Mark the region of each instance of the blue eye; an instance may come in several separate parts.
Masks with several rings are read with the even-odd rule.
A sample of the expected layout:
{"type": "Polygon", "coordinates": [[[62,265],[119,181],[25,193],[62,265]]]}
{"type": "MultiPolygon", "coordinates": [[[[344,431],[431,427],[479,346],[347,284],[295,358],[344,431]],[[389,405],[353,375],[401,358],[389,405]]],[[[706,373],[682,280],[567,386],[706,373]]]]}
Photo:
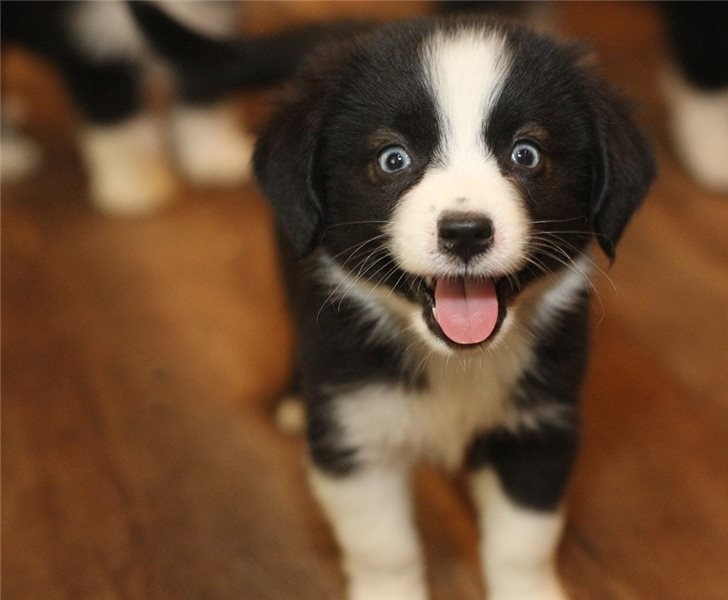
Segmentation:
{"type": "Polygon", "coordinates": [[[394,173],[408,168],[411,164],[411,159],[406,150],[400,146],[390,146],[381,151],[378,157],[378,164],[381,170],[387,173],[394,173]]]}
{"type": "Polygon", "coordinates": [[[514,146],[511,156],[513,163],[521,167],[532,169],[536,168],[541,163],[541,156],[540,152],[535,145],[527,142],[519,142],[514,146]]]}

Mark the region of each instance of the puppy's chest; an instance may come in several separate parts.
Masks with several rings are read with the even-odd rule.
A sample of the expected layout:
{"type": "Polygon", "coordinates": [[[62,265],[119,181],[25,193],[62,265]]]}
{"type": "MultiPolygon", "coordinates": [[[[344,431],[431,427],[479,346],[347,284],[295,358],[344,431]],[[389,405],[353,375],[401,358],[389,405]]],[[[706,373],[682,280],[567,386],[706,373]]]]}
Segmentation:
{"type": "Polygon", "coordinates": [[[517,419],[517,412],[513,400],[515,388],[527,361],[525,356],[517,356],[512,360],[487,356],[477,360],[467,361],[431,359],[426,367],[427,383],[421,389],[413,390],[400,386],[381,384],[371,385],[339,398],[339,418],[348,442],[366,459],[387,460],[400,458],[429,460],[451,470],[460,466],[468,446],[476,435],[499,426],[508,425],[517,419]]]}

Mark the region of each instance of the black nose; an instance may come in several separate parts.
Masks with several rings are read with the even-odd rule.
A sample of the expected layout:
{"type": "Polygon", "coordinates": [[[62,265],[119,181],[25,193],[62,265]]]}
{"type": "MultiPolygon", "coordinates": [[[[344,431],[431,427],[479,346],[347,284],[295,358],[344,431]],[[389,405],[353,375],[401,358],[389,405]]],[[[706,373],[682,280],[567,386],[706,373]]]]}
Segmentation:
{"type": "Polygon", "coordinates": [[[471,258],[485,252],[492,246],[494,237],[494,228],[492,220],[482,214],[472,213],[447,213],[440,218],[438,225],[438,243],[441,251],[454,255],[467,262],[471,258]]]}

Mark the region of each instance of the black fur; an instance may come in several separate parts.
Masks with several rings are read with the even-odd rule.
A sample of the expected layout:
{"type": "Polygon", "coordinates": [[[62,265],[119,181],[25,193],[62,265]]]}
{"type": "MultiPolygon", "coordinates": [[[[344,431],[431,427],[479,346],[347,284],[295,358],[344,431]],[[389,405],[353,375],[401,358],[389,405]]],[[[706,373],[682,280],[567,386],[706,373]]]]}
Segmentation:
{"type": "MultiPolygon", "coordinates": [[[[410,370],[406,359],[408,339],[395,331],[403,326],[394,319],[392,340],[373,342],[367,337],[373,326],[350,299],[330,301],[331,287],[314,283],[319,247],[346,271],[393,289],[395,293],[427,305],[419,279],[403,272],[378,241],[401,195],[417,183],[434,157],[440,126],[430,95],[418,73],[418,51],[421,40],[439,27],[459,28],[461,21],[433,22],[423,20],[390,26],[318,54],[300,74],[260,139],[254,159],[256,175],[298,257],[305,257],[298,275],[307,282],[309,292],[298,298],[299,330],[299,358],[311,419],[309,434],[313,460],[322,470],[341,475],[357,467],[356,448],[349,447],[328,408],[332,400],[324,390],[345,384],[355,388],[374,382],[390,382],[427,388],[427,378],[410,370]],[[382,178],[370,164],[380,138],[390,143],[401,135],[410,148],[414,164],[404,176],[392,179],[382,178]],[[364,261],[376,262],[379,268],[366,273],[364,261]]],[[[623,102],[583,66],[580,52],[571,47],[562,47],[518,28],[506,29],[515,58],[513,68],[482,135],[497,157],[506,157],[516,134],[535,138],[549,158],[541,177],[523,176],[502,158],[501,170],[521,187],[536,228],[550,232],[560,250],[550,253],[532,249],[534,261],[499,284],[505,305],[541,274],[582,253],[593,235],[610,259],[627,222],[642,199],[655,173],[649,144],[628,119],[623,102]]],[[[523,436],[501,432],[488,433],[473,443],[469,464],[476,466],[487,460],[495,465],[514,499],[530,506],[552,508],[563,486],[576,446],[576,402],[586,359],[586,301],[555,331],[547,332],[538,350],[538,373],[525,374],[513,398],[525,407],[536,398],[558,398],[574,409],[572,427],[523,436]],[[542,468],[547,468],[555,460],[553,484],[530,494],[524,491],[542,468]],[[524,472],[525,484],[513,484],[531,451],[544,453],[543,463],[533,460],[533,478],[524,472]],[[512,455],[505,449],[514,441],[512,455]]]]}
{"type": "MultiPolygon", "coordinates": [[[[211,104],[235,90],[257,88],[279,83],[290,76],[300,64],[308,51],[325,41],[346,36],[365,27],[356,23],[344,23],[333,25],[315,25],[268,35],[230,40],[211,40],[177,22],[150,2],[133,1],[126,3],[152,47],[175,68],[180,100],[189,105],[211,104]]],[[[75,38],[71,20],[79,1],[1,2],[2,43],[19,45],[49,61],[59,72],[82,116],[89,122],[101,125],[120,123],[137,113],[141,109],[142,99],[139,65],[136,59],[103,58],[85,53],[75,38]]]]}
{"type": "Polygon", "coordinates": [[[156,52],[168,60],[178,73],[184,83],[185,95],[203,99],[222,95],[233,90],[252,88],[278,83],[290,77],[300,65],[306,54],[319,45],[348,36],[367,27],[364,23],[350,21],[324,24],[314,24],[268,35],[213,40],[195,32],[171,18],[167,14],[152,3],[140,0],[127,3],[139,25],[156,52]]]}
{"type": "Polygon", "coordinates": [[[563,496],[579,445],[579,414],[578,403],[588,355],[589,299],[584,295],[571,312],[564,314],[550,330],[543,333],[535,350],[538,357],[536,370],[525,372],[515,391],[514,401],[525,413],[535,413],[539,410],[556,411],[559,415],[559,425],[541,423],[536,429],[513,432],[503,428],[482,434],[475,439],[469,449],[466,460],[468,468],[475,470],[490,466],[494,467],[511,499],[523,506],[538,510],[554,510],[563,496]]]}
{"type": "Polygon", "coordinates": [[[106,125],[122,122],[138,112],[142,102],[142,93],[136,65],[131,62],[120,59],[96,59],[88,57],[74,40],[70,22],[74,2],[39,2],[0,2],[3,45],[15,44],[49,61],[58,71],[82,116],[91,123],[106,125]]]}
{"type": "Polygon", "coordinates": [[[728,37],[726,33],[728,26],[728,2],[694,2],[676,1],[659,3],[666,20],[668,40],[671,44],[672,53],[681,71],[692,85],[707,91],[716,91],[728,87],[728,37]]]}
{"type": "Polygon", "coordinates": [[[553,511],[561,501],[570,475],[578,447],[578,437],[572,430],[551,426],[541,426],[538,430],[514,433],[504,429],[499,429],[476,439],[472,446],[468,456],[468,465],[473,469],[492,466],[498,475],[506,493],[515,502],[524,507],[539,511],[553,511]]]}
{"type": "MultiPolygon", "coordinates": [[[[297,328],[298,389],[307,403],[307,431],[315,484],[342,540],[352,582],[373,597],[381,591],[365,577],[357,582],[354,566],[395,577],[396,594],[402,594],[396,576],[400,569],[414,590],[410,563],[380,566],[368,540],[362,557],[349,527],[358,517],[357,536],[376,514],[375,505],[349,514],[338,493],[350,494],[352,482],[368,499],[391,493],[398,514],[405,499],[389,477],[402,478],[410,460],[430,455],[454,469],[461,460],[473,471],[493,469],[519,520],[518,506],[551,514],[561,501],[579,444],[578,400],[588,354],[589,288],[579,268],[593,238],[611,259],[628,220],[641,202],[655,173],[649,144],[629,119],[626,104],[587,68],[578,49],[557,44],[517,26],[473,17],[393,23],[314,52],[287,90],[255,148],[254,173],[276,214],[284,269],[297,328]],[[450,60],[469,62],[470,75],[507,64],[504,80],[480,125],[471,111],[486,90],[475,91],[471,103],[440,107],[435,88],[444,84],[422,64],[444,50],[442,45],[423,46],[445,31],[450,60]],[[454,257],[442,245],[442,214],[452,214],[491,219],[493,240],[475,261],[472,247],[454,257]],[[449,137],[453,110],[474,126],[477,144],[464,143],[464,175],[449,163],[449,137]],[[479,343],[442,320],[444,315],[478,328],[479,343]],[[541,159],[531,166],[518,161],[516,150],[524,142],[541,159]],[[458,306],[487,314],[487,325],[475,324],[458,306]],[[394,146],[399,153],[400,170],[391,170],[385,156],[394,146]],[[470,55],[481,34],[484,57],[470,55]],[[488,262],[488,254],[498,249],[507,254],[488,262]],[[464,35],[468,44],[448,44],[464,35]]],[[[375,543],[386,543],[380,532],[373,533],[375,543]]],[[[543,523],[558,523],[552,514],[543,523]]]]}

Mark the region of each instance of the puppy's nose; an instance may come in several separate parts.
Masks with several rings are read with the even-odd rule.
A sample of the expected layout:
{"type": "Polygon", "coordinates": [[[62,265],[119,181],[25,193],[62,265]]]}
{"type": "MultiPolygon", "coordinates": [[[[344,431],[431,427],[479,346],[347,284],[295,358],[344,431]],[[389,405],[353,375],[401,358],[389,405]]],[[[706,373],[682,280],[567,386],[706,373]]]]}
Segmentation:
{"type": "Polygon", "coordinates": [[[466,262],[473,257],[485,252],[493,245],[494,235],[494,225],[490,218],[478,213],[445,213],[438,222],[438,244],[441,251],[454,255],[466,262]]]}

